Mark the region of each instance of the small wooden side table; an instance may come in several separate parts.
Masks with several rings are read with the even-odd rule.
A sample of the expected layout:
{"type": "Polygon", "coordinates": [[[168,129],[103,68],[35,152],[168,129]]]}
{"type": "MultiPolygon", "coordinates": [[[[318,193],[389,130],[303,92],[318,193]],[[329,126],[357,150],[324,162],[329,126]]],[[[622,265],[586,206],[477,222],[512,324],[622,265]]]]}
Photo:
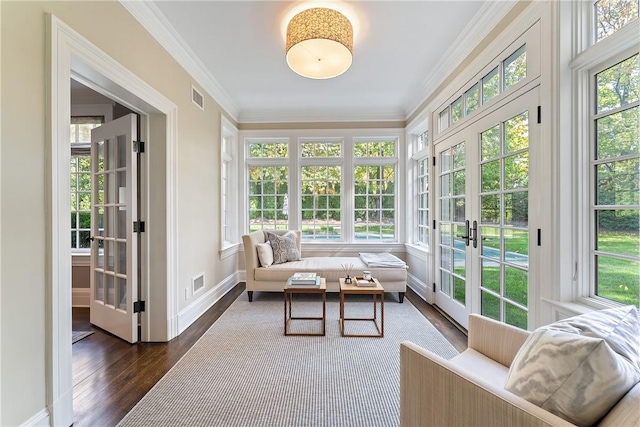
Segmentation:
{"type": "Polygon", "coordinates": [[[284,286],[284,336],[325,336],[326,326],[326,282],[325,278],[321,278],[320,286],[284,286]],[[292,296],[297,293],[302,294],[322,294],[322,317],[292,317],[292,296]],[[290,325],[292,320],[322,320],[322,333],[300,333],[290,332],[290,325]]]}
{"type": "Polygon", "coordinates": [[[345,283],[345,279],[340,277],[340,324],[341,336],[346,337],[384,337],[384,289],[376,278],[372,279],[376,286],[358,286],[354,283],[350,284],[345,283]],[[372,295],[373,299],[373,317],[365,318],[346,318],[344,313],[345,295],[349,294],[372,295]],[[378,333],[377,335],[363,334],[345,334],[345,321],[373,321],[378,333]],[[377,312],[377,297],[380,296],[380,320],[378,323],[377,312]]]}

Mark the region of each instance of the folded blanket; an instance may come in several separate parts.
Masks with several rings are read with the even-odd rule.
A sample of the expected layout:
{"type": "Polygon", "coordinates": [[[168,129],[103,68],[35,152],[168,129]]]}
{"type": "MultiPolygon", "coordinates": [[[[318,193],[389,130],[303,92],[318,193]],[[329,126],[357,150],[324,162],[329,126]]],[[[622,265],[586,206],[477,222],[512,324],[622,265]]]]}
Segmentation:
{"type": "Polygon", "coordinates": [[[369,267],[406,267],[406,263],[394,255],[387,253],[359,253],[361,260],[369,267]]]}

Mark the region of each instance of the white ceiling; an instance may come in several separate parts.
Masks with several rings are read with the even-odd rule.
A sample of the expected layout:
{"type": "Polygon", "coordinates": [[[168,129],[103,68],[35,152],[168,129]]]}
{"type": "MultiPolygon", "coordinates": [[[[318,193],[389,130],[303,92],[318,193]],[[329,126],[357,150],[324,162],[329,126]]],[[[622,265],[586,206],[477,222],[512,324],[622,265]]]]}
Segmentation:
{"type": "Polygon", "coordinates": [[[442,65],[461,42],[469,44],[465,37],[472,31],[478,32],[478,25],[489,11],[490,1],[441,1],[352,1],[333,4],[356,16],[353,65],[346,73],[334,79],[314,80],[301,77],[289,69],[285,60],[284,30],[287,17],[300,8],[301,2],[281,1],[155,1],[150,6],[164,26],[205,70],[208,77],[227,97],[233,114],[241,121],[273,121],[328,120],[404,120],[425,100],[429,83],[441,81],[445,76],[442,65]]]}

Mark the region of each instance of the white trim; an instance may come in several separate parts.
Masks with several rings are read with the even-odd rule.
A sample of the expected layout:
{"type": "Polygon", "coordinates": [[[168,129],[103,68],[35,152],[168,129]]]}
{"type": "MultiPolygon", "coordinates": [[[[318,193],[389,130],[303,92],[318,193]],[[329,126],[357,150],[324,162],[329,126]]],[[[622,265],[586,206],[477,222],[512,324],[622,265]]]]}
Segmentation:
{"type": "Polygon", "coordinates": [[[434,301],[434,297],[432,291],[428,285],[409,273],[407,275],[407,285],[419,296],[428,303],[433,305],[434,301]]]}
{"type": "Polygon", "coordinates": [[[49,413],[47,409],[43,409],[37,413],[21,425],[27,427],[47,427],[51,425],[50,422],[51,422],[50,418],[49,413]]]}
{"type": "Polygon", "coordinates": [[[335,108],[328,109],[314,108],[300,109],[285,110],[279,109],[278,111],[257,109],[252,110],[248,109],[242,110],[239,117],[238,122],[243,123],[297,123],[332,122],[373,122],[396,121],[406,121],[406,116],[403,110],[399,109],[375,109],[359,108],[355,109],[335,108]]]}
{"type": "Polygon", "coordinates": [[[640,32],[640,22],[637,20],[616,31],[615,36],[610,36],[597,43],[589,47],[574,57],[568,66],[575,70],[585,70],[593,66],[602,62],[604,57],[609,58],[622,53],[630,49],[637,49],[638,43],[638,35],[640,32]]]}
{"type": "Polygon", "coordinates": [[[219,251],[220,257],[220,259],[224,259],[236,254],[240,251],[241,243],[235,243],[224,247],[219,251]]]}
{"type": "Polygon", "coordinates": [[[72,288],[72,307],[90,307],[90,288],[72,288]]]}
{"type": "Polygon", "coordinates": [[[431,251],[426,246],[413,243],[405,243],[405,249],[407,254],[412,256],[426,259],[427,256],[431,255],[431,251]]]}
{"type": "MultiPolygon", "coordinates": [[[[47,233],[45,294],[46,324],[45,330],[46,398],[52,425],[69,425],[73,423],[71,363],[71,286],[71,249],[68,243],[69,229],[69,166],[70,151],[67,144],[57,143],[69,140],[70,106],[70,80],[72,76],[83,83],[90,83],[93,89],[139,111],[165,113],[167,122],[166,140],[167,158],[167,307],[169,320],[177,318],[177,217],[176,198],[177,106],[53,15],[49,15],[46,22],[48,39],[47,66],[47,86],[48,92],[46,158],[46,209],[47,233]]],[[[152,325],[147,320],[154,307],[150,302],[149,311],[142,316],[143,340],[152,325]]],[[[175,336],[178,328],[169,328],[165,338],[169,340],[175,336]]],[[[150,287],[148,281],[143,286],[150,287]]]]}
{"type": "Polygon", "coordinates": [[[73,253],[72,251],[72,267],[90,267],[90,261],[91,261],[89,252],[83,253],[73,253]]]}
{"type": "Polygon", "coordinates": [[[239,110],[228,94],[198,57],[161,12],[157,6],[150,2],[120,0],[120,3],[152,36],[202,87],[233,119],[237,121],[239,110]]]}
{"type": "Polygon", "coordinates": [[[201,316],[227,293],[237,284],[240,282],[237,272],[228,276],[215,286],[204,294],[197,300],[181,311],[178,315],[178,334],[180,334],[190,326],[195,321],[201,316]]]}
{"type": "Polygon", "coordinates": [[[350,243],[344,242],[326,243],[310,241],[302,241],[301,248],[304,256],[305,253],[313,253],[313,256],[349,256],[344,254],[348,253],[371,252],[385,252],[397,254],[401,254],[405,253],[405,244],[396,242],[383,242],[374,241],[370,243],[364,243],[360,241],[355,241],[350,243]]]}
{"type": "MultiPolygon", "coordinates": [[[[461,31],[460,36],[454,41],[438,63],[424,80],[417,91],[418,95],[415,97],[413,102],[406,103],[413,106],[406,114],[407,118],[414,114],[418,109],[438,87],[446,77],[450,76],[463,59],[467,57],[478,44],[478,42],[483,40],[489,33],[512,8],[518,2],[513,0],[507,1],[496,1],[486,2],[465,29],[461,31]]],[[[472,67],[468,66],[465,71],[472,67]]]]}

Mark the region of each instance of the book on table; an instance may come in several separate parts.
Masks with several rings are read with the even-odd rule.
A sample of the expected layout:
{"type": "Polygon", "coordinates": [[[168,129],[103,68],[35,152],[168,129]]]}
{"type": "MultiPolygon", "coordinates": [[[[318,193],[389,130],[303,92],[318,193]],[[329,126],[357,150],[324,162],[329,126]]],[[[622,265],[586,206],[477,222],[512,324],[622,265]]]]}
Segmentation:
{"type": "Polygon", "coordinates": [[[288,287],[319,287],[320,285],[321,280],[320,276],[316,275],[314,280],[313,282],[307,281],[298,282],[293,279],[293,276],[288,279],[287,284],[288,287]]]}
{"type": "Polygon", "coordinates": [[[311,285],[315,285],[317,281],[318,275],[317,273],[298,272],[293,274],[290,279],[291,279],[291,283],[302,285],[303,284],[311,285]]]}

